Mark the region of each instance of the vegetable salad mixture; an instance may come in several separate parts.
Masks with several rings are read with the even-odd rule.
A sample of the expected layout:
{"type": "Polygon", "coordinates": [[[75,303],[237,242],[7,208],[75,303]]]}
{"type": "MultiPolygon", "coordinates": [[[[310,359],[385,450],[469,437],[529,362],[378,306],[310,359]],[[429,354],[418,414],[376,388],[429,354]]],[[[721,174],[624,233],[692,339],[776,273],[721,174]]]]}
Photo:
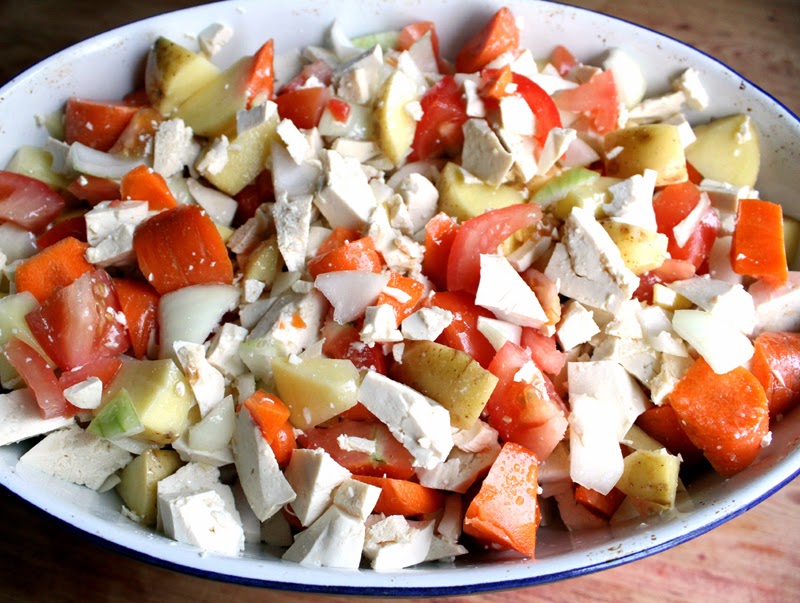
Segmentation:
{"type": "Polygon", "coordinates": [[[533,558],[540,522],[575,530],[648,517],[674,508],[685,477],[708,469],[729,477],[749,466],[771,439],[770,425],[800,401],[800,274],[786,267],[797,246],[798,224],[754,190],[759,168],[759,134],[748,115],[726,115],[692,126],[681,111],[705,108],[709,99],[697,69],[674,73],[670,92],[650,96],[634,56],[612,47],[598,65],[584,64],[563,45],[538,58],[520,45],[522,24],[504,7],[477,30],[452,61],[441,55],[433,22],[351,39],[334,22],[327,47],[280,49],[272,41],[227,67],[213,57],[235,32],[219,23],[200,32],[194,49],[160,37],[148,52],[144,86],[120,100],[69,97],[62,113],[38,118],[51,135],[43,147],[22,146],[0,175],[0,379],[0,445],[31,439],[19,463],[96,490],[117,490],[123,515],[207,552],[237,556],[248,541],[284,547],[283,559],[314,566],[400,568],[489,548],[508,548],[533,558]]]}

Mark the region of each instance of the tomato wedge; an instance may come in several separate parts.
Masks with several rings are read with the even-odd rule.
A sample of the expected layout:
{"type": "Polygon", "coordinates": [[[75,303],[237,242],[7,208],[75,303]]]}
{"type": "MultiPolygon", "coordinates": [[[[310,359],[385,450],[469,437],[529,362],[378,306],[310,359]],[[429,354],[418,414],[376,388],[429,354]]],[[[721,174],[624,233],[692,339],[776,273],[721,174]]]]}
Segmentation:
{"type": "Polygon", "coordinates": [[[445,76],[425,93],[420,101],[423,116],[416,126],[409,162],[418,161],[442,155],[454,156],[460,151],[464,141],[462,126],[467,121],[466,102],[457,83],[452,76],[445,76]]]}
{"type": "Polygon", "coordinates": [[[466,352],[484,368],[488,367],[494,355],[495,351],[488,339],[477,329],[478,317],[483,316],[489,318],[493,317],[491,312],[474,304],[474,298],[467,293],[443,291],[433,294],[430,304],[453,313],[453,321],[444,330],[437,340],[438,343],[466,352]]]}
{"type": "Polygon", "coordinates": [[[685,260],[692,263],[696,269],[700,268],[706,260],[716,238],[720,220],[710,206],[701,219],[699,224],[683,246],[678,245],[673,231],[674,227],[684,220],[700,201],[701,194],[697,186],[689,182],[667,185],[653,200],[653,206],[656,218],[658,232],[665,234],[668,238],[668,252],[673,260],[685,260]]]}
{"type": "Polygon", "coordinates": [[[550,129],[562,126],[559,110],[556,104],[547,92],[535,83],[523,75],[512,73],[512,83],[517,86],[516,94],[520,95],[526,102],[535,116],[535,131],[534,138],[540,146],[544,146],[550,129]]]}
{"type": "Polygon", "coordinates": [[[5,354],[10,364],[14,367],[31,390],[39,408],[41,416],[45,419],[68,415],[68,409],[76,410],[65,399],[60,385],[53,371],[42,356],[34,349],[26,343],[15,337],[6,345],[5,354]]]}
{"type": "Polygon", "coordinates": [[[0,221],[10,221],[28,230],[39,233],[59,215],[66,205],[62,197],[43,182],[34,178],[8,171],[0,170],[0,221]]]}
{"type": "Polygon", "coordinates": [[[477,291],[480,275],[480,255],[494,252],[503,241],[516,231],[535,224],[541,219],[542,213],[538,204],[531,203],[510,206],[490,211],[464,222],[455,236],[448,260],[447,277],[447,286],[450,291],[466,291],[473,294],[477,291]]]}

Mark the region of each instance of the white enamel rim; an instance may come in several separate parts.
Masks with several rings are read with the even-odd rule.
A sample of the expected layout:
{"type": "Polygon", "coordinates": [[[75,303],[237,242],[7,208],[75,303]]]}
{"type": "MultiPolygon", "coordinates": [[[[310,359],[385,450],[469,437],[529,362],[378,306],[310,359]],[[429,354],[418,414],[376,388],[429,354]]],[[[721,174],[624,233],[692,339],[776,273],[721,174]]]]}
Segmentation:
{"type": "MultiPolygon", "coordinates": [[[[156,565],[211,579],[284,590],[380,596],[426,596],[463,594],[533,585],[573,577],[619,565],[658,552],[698,536],[754,506],[800,474],[800,413],[796,412],[775,427],[773,443],[752,467],[727,481],[710,475],[690,485],[695,509],[651,522],[572,534],[541,529],[536,562],[508,554],[468,557],[450,565],[431,565],[392,572],[354,571],[308,568],[282,561],[268,547],[250,547],[241,558],[199,555],[196,549],[169,540],[120,516],[115,495],[99,495],[87,489],[14,468],[25,445],[0,448],[0,483],[18,496],[104,546],[156,565]]],[[[41,144],[45,138],[32,116],[52,112],[70,95],[115,99],[131,89],[141,73],[142,59],[157,34],[190,44],[186,35],[217,21],[232,25],[237,35],[219,58],[222,64],[255,49],[268,37],[275,37],[277,52],[322,40],[322,34],[337,16],[348,33],[355,35],[396,28],[418,20],[434,20],[444,49],[455,48],[500,5],[482,0],[393,1],[365,0],[279,2],[275,0],[239,0],[196,7],[134,23],[80,43],[38,64],[0,89],[0,165],[5,165],[19,144],[41,144]]],[[[711,94],[712,106],[702,114],[688,114],[693,122],[736,112],[748,112],[756,122],[761,133],[764,161],[758,187],[763,197],[776,201],[796,199],[787,213],[800,215],[793,171],[800,158],[800,120],[772,97],[716,60],[673,39],[619,19],[556,3],[518,0],[503,3],[525,19],[523,42],[537,57],[546,56],[555,44],[564,43],[580,58],[587,61],[600,56],[604,47],[619,46],[632,53],[644,68],[652,92],[667,89],[669,78],[690,65],[698,69],[711,94]]]]}

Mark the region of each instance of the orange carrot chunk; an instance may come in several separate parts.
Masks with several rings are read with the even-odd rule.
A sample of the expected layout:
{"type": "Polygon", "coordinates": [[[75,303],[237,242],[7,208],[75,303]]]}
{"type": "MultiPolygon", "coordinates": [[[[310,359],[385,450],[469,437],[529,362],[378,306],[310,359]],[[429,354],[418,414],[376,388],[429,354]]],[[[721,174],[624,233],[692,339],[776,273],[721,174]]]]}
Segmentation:
{"type": "Polygon", "coordinates": [[[16,286],[18,292],[29,291],[41,304],[56,290],[70,284],[85,273],[92,271],[94,267],[85,258],[85,253],[89,246],[73,237],[67,237],[20,263],[16,271],[16,286]]]}
{"type": "Polygon", "coordinates": [[[739,203],[735,230],[733,236],[731,250],[731,262],[735,273],[779,283],[785,282],[788,277],[787,259],[785,254],[782,209],[780,205],[757,199],[742,199],[739,203]]]}
{"type": "Polygon", "coordinates": [[[500,8],[482,30],[476,33],[459,52],[456,59],[456,70],[461,73],[472,73],[478,71],[505,52],[515,49],[519,46],[520,33],[513,15],[507,7],[500,8]]]}
{"type": "Polygon", "coordinates": [[[424,284],[417,280],[412,278],[403,276],[395,272],[391,272],[389,281],[387,285],[391,292],[382,291],[376,300],[375,305],[387,304],[393,307],[398,325],[406,318],[413,313],[425,293],[425,288],[424,284]]]}
{"type": "Polygon", "coordinates": [[[317,256],[309,261],[308,266],[310,274],[315,278],[320,274],[329,272],[345,270],[356,270],[369,271],[377,273],[381,271],[381,260],[371,237],[367,236],[344,244],[323,254],[317,256]]]}
{"type": "Polygon", "coordinates": [[[604,495],[594,490],[578,485],[575,490],[574,495],[576,501],[584,506],[593,513],[605,519],[609,519],[617,510],[624,500],[626,496],[623,492],[614,487],[609,493],[604,495]]]}
{"type": "Polygon", "coordinates": [[[653,406],[644,411],[637,419],[636,423],[642,430],[660,443],[672,454],[676,455],[680,454],[685,464],[690,465],[694,464],[702,459],[702,451],[695,446],[689,438],[673,408],[666,404],[659,406],[653,406]]]}
{"type": "Polygon", "coordinates": [[[72,97],[67,100],[65,111],[65,141],[70,144],[74,142],[78,142],[95,149],[102,151],[108,151],[115,143],[134,115],[138,111],[138,107],[118,102],[110,102],[72,97]]]}
{"type": "Polygon", "coordinates": [[[135,232],[133,244],[141,272],[158,293],[162,295],[186,286],[207,283],[233,283],[233,267],[223,240],[211,219],[200,207],[192,205],[182,205],[153,216],[139,226],[135,232]]]}
{"type": "Polygon", "coordinates": [[[373,512],[377,514],[394,515],[401,515],[409,517],[435,512],[442,508],[444,503],[443,494],[437,490],[423,486],[417,483],[405,480],[372,476],[352,475],[353,479],[380,487],[382,491],[373,512]]]}
{"type": "Polygon", "coordinates": [[[691,441],[700,449],[716,471],[726,477],[733,475],[749,466],[760,452],[762,441],[769,433],[769,416],[767,399],[763,387],[751,372],[741,367],[721,375],[716,374],[704,359],[699,358],[689,369],[670,395],[669,401],[691,441]]]}
{"type": "Polygon", "coordinates": [[[289,421],[285,421],[279,429],[270,443],[271,448],[278,464],[281,469],[285,468],[290,462],[293,451],[296,449],[297,445],[293,427],[289,421]]]}
{"type": "Polygon", "coordinates": [[[289,409],[277,396],[267,393],[262,390],[257,390],[243,402],[244,407],[249,410],[254,421],[259,428],[266,442],[271,444],[278,433],[282,430],[290,415],[289,409]]]}
{"type": "Polygon", "coordinates": [[[800,403],[800,333],[773,332],[760,334],[754,342],[755,350],[752,366],[752,371],[764,388],[768,401],[770,416],[774,417],[785,414],[800,403]]]}
{"type": "Polygon", "coordinates": [[[479,539],[511,548],[529,557],[534,558],[536,534],[540,521],[540,511],[537,501],[538,479],[538,462],[534,454],[522,446],[511,442],[506,442],[484,481],[478,493],[468,507],[463,526],[465,532],[479,539]]]}
{"type": "Polygon", "coordinates": [[[144,165],[135,168],[122,177],[120,187],[122,200],[148,201],[150,210],[172,209],[178,205],[163,176],[144,165]]]}

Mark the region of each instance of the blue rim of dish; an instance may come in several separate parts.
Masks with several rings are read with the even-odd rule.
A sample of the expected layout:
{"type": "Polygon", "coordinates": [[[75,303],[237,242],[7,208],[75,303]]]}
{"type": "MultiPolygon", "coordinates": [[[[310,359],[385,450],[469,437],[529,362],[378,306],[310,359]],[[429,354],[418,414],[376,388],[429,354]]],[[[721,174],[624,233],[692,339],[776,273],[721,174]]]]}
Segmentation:
{"type": "MultiPolygon", "coordinates": [[[[273,590],[315,594],[368,596],[379,597],[420,597],[466,595],[521,588],[545,584],[582,576],[624,565],[657,554],[694,539],[741,515],[767,499],[800,475],[800,468],[749,502],[727,512],[719,518],[657,544],[611,559],[563,571],[523,578],[457,586],[384,587],[372,586],[333,586],[292,582],[280,582],[239,576],[200,569],[147,554],[112,541],[77,526],[62,517],[53,514],[31,502],[5,484],[0,484],[2,488],[28,504],[35,511],[55,520],[68,530],[101,547],[154,566],[212,581],[273,590]]],[[[553,0],[538,0],[544,3],[592,14],[627,24],[673,42],[705,57],[729,71],[782,108],[792,118],[800,124],[800,117],[770,93],[748,79],[722,61],[706,52],[672,36],[624,18],[588,8],[566,4],[553,0]]],[[[16,80],[29,75],[38,68],[38,63],[19,74],[2,86],[10,85],[16,80]]],[[[177,13],[199,7],[189,7],[160,14],[177,13]]],[[[141,20],[145,21],[160,16],[154,15],[141,20]]],[[[66,52],[69,48],[56,53],[66,52]]]]}

